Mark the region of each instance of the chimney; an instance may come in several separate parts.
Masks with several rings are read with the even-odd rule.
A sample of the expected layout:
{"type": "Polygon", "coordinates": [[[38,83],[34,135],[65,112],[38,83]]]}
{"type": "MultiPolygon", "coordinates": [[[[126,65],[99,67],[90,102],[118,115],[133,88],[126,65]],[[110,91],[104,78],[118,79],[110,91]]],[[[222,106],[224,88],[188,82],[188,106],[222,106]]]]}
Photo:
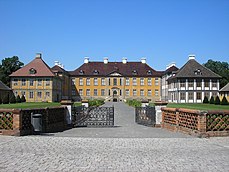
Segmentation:
{"type": "Polygon", "coordinates": [[[108,57],[104,57],[104,64],[108,64],[108,57]]]}
{"type": "Polygon", "coordinates": [[[84,60],[85,65],[86,64],[89,63],[89,57],[85,57],[84,60]]]}
{"type": "Polygon", "coordinates": [[[142,64],[146,64],[146,58],[141,58],[141,62],[142,64]]]}
{"type": "Polygon", "coordinates": [[[122,63],[125,64],[127,63],[127,58],[123,57],[122,59],[122,63]]]}
{"type": "Polygon", "coordinates": [[[59,61],[55,61],[54,64],[56,66],[60,65],[59,64],[59,61]]]}
{"type": "Polygon", "coordinates": [[[35,59],[36,58],[37,59],[41,59],[42,58],[42,54],[40,53],[36,53],[35,59]]]}
{"type": "Polygon", "coordinates": [[[191,60],[195,59],[195,55],[194,54],[190,54],[192,55],[189,55],[189,60],[191,60]]]}

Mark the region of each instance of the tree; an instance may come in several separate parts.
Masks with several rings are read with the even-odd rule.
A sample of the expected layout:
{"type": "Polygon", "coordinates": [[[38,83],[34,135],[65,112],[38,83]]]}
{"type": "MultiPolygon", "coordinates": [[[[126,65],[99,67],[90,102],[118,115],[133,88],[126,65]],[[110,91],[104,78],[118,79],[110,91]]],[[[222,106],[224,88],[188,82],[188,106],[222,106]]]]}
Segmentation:
{"type": "Polygon", "coordinates": [[[2,64],[0,64],[0,80],[8,86],[10,86],[10,79],[9,75],[21,68],[24,64],[25,63],[20,62],[18,57],[17,56],[13,56],[13,57],[6,58],[2,60],[2,64]]]}
{"type": "Polygon", "coordinates": [[[216,96],[215,101],[215,105],[220,105],[220,100],[219,96],[216,96]]]}
{"type": "Polygon", "coordinates": [[[16,99],[17,104],[18,103],[21,103],[21,99],[19,95],[18,95],[16,99]]]}
{"type": "Polygon", "coordinates": [[[3,98],[2,103],[5,104],[9,104],[9,94],[6,94],[3,98]]]}
{"type": "Polygon", "coordinates": [[[229,81],[229,64],[226,62],[222,62],[218,61],[208,60],[207,63],[204,64],[204,66],[211,70],[222,77],[222,79],[220,81],[220,88],[221,88],[226,85],[229,81]]]}
{"type": "Polygon", "coordinates": [[[209,97],[205,96],[203,102],[204,104],[208,104],[209,102],[208,98],[209,97]]]}
{"type": "Polygon", "coordinates": [[[216,103],[215,102],[215,101],[213,96],[211,96],[209,103],[212,104],[216,103]]]}
{"type": "Polygon", "coordinates": [[[21,102],[26,102],[25,96],[23,94],[21,97],[21,102]]]}
{"type": "Polygon", "coordinates": [[[221,102],[221,105],[228,105],[229,104],[227,98],[225,96],[225,94],[221,102]]]}
{"type": "Polygon", "coordinates": [[[16,103],[16,98],[14,94],[12,94],[10,98],[9,102],[13,104],[14,103],[16,103]]]}

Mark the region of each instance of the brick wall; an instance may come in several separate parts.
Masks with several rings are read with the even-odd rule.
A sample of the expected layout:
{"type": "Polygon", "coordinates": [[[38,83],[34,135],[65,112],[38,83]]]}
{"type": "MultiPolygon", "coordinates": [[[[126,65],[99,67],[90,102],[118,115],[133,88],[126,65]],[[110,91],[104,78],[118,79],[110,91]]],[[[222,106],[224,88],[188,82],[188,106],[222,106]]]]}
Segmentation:
{"type": "Polygon", "coordinates": [[[222,136],[229,136],[229,111],[220,111],[222,110],[214,111],[203,111],[186,109],[178,108],[162,108],[162,128],[165,128],[172,131],[177,131],[192,135],[195,135],[201,137],[222,136]]]}
{"type": "Polygon", "coordinates": [[[13,136],[28,135],[33,134],[33,127],[31,123],[31,114],[42,114],[42,132],[54,132],[61,131],[65,130],[67,125],[66,120],[66,108],[64,107],[56,107],[54,108],[30,109],[0,109],[0,134],[5,135],[15,135],[13,136]]]}

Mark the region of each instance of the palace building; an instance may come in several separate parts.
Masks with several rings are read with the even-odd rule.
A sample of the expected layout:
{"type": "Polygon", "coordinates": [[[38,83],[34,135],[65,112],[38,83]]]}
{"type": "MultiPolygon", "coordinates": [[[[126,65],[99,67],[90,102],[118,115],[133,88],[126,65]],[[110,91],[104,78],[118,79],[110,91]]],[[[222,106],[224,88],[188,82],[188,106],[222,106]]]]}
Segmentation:
{"type": "Polygon", "coordinates": [[[146,59],[142,58],[140,62],[128,62],[126,58],[122,58],[122,62],[109,62],[108,58],[104,58],[104,62],[90,62],[89,58],[85,58],[83,65],[78,68],[74,71],[70,72],[72,83],[72,98],[75,100],[87,99],[96,98],[101,98],[107,101],[122,101],[128,99],[136,99],[143,100],[147,99],[153,101],[160,100],[160,94],[161,72],[156,71],[148,65],[146,63],[146,59]]]}

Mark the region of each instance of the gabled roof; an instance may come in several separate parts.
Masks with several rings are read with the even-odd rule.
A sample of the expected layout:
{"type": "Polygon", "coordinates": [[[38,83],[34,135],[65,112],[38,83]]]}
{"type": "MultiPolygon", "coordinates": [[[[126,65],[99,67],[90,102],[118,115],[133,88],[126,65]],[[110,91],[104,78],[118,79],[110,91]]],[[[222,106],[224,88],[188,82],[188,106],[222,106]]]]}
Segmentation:
{"type": "Polygon", "coordinates": [[[213,78],[218,79],[222,77],[220,76],[204,66],[200,64],[194,59],[190,59],[183,67],[178,70],[175,76],[169,78],[169,79],[180,78],[213,78]]]}
{"type": "Polygon", "coordinates": [[[57,65],[56,65],[51,68],[52,72],[54,72],[55,74],[55,72],[68,74],[68,71],[67,71],[59,66],[57,65]]]}
{"type": "Polygon", "coordinates": [[[220,90],[219,92],[229,92],[229,83],[227,84],[221,89],[220,90]]]}
{"type": "Polygon", "coordinates": [[[168,74],[178,70],[180,69],[175,66],[172,66],[170,67],[164,71],[164,74],[168,74]]]}
{"type": "Polygon", "coordinates": [[[106,64],[103,63],[105,62],[87,62],[89,63],[85,63],[74,71],[69,72],[71,75],[76,76],[108,76],[111,74],[116,72],[117,73],[121,74],[123,76],[149,76],[160,77],[162,74],[162,72],[156,71],[146,64],[145,63],[137,62],[128,62],[125,64],[121,62],[109,62],[106,64]]]}
{"type": "Polygon", "coordinates": [[[7,86],[1,81],[0,82],[0,90],[8,90],[6,91],[12,90],[7,86]]]}
{"type": "Polygon", "coordinates": [[[26,65],[20,69],[11,74],[10,77],[53,77],[55,76],[53,72],[51,70],[49,66],[43,61],[41,57],[36,57],[36,58],[26,65]]]}

